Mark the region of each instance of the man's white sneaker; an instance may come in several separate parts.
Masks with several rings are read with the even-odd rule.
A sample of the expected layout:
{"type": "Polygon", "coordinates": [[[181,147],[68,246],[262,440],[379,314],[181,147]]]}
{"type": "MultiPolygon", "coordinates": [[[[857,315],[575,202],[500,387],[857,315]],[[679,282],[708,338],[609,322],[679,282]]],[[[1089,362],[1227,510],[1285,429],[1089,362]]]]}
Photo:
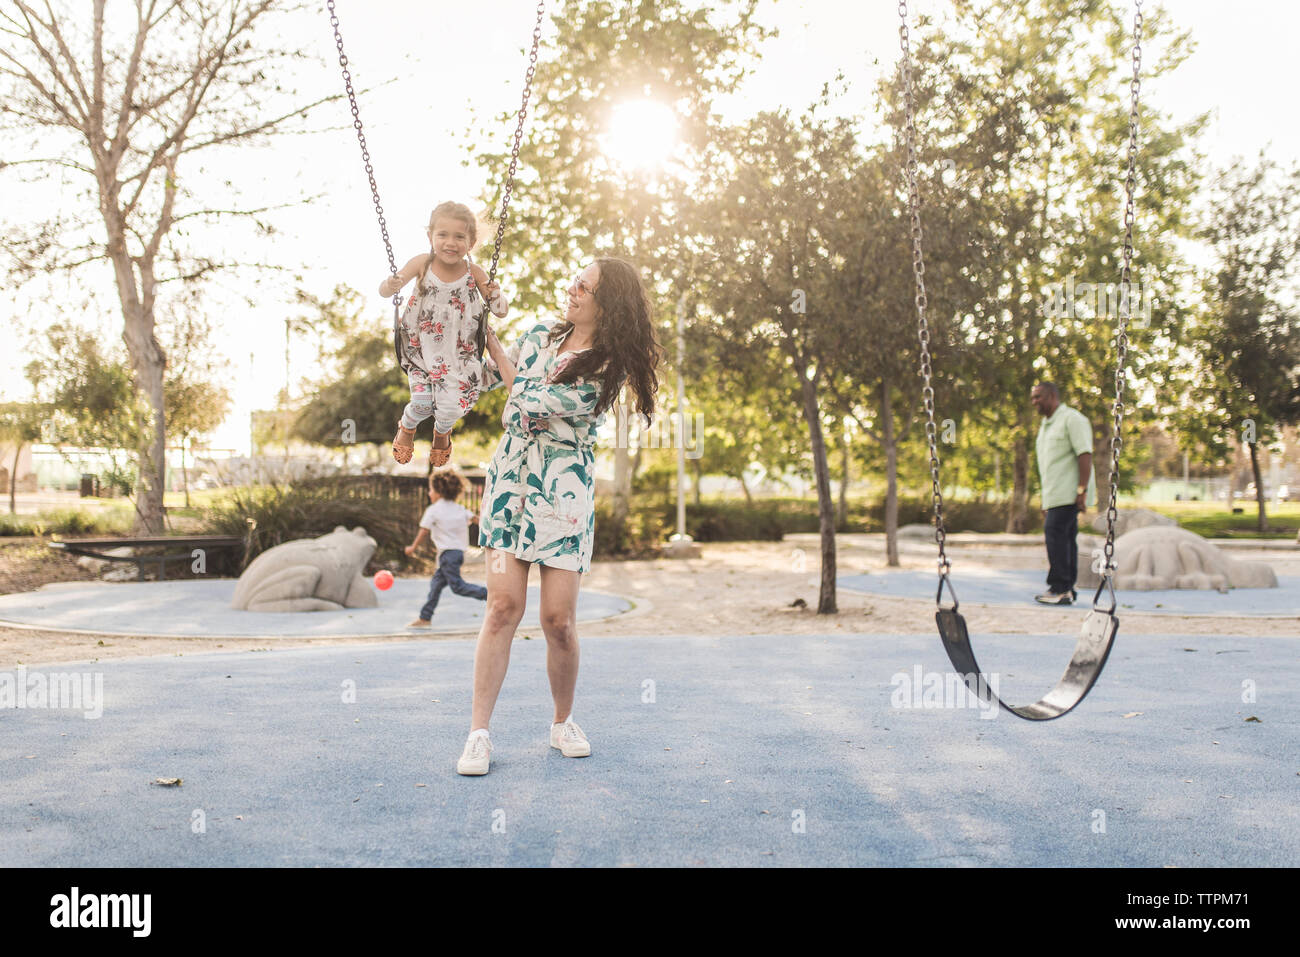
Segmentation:
{"type": "Polygon", "coordinates": [[[487,735],[471,734],[467,741],[462,755],[458,761],[456,769],[459,774],[468,776],[488,774],[490,754],[492,748],[491,743],[487,735]]]}
{"type": "Polygon", "coordinates": [[[1066,592],[1056,592],[1051,591],[1034,596],[1037,603],[1053,605],[1069,605],[1073,603],[1076,597],[1074,591],[1066,592]]]}
{"type": "Polygon", "coordinates": [[[591,755],[591,747],[586,737],[578,725],[571,720],[562,723],[552,724],[550,731],[550,746],[559,749],[565,757],[583,757],[591,755]]]}

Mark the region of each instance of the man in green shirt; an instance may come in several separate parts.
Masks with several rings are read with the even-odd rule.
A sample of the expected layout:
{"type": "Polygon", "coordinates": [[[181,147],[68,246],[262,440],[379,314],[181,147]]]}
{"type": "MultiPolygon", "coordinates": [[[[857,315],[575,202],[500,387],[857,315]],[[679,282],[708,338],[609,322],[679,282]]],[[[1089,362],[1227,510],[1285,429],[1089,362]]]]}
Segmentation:
{"type": "Polygon", "coordinates": [[[1091,425],[1083,413],[1062,404],[1057,387],[1048,381],[1033,386],[1030,399],[1037,411],[1044,416],[1036,439],[1036,449],[1044,517],[1044,534],[1049,563],[1048,591],[1036,596],[1036,601],[1046,604],[1069,605],[1076,599],[1078,514],[1097,501],[1092,467],[1093,442],[1091,425]]]}

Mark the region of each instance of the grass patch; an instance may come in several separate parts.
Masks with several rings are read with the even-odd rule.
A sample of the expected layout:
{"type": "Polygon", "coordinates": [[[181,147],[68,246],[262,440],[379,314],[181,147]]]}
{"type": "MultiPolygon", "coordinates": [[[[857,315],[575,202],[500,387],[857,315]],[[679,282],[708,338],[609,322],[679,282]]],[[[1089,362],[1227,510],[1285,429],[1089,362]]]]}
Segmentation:
{"type": "Polygon", "coordinates": [[[1244,501],[1238,500],[1242,514],[1233,514],[1225,503],[1201,502],[1188,502],[1137,504],[1175,519],[1181,527],[1207,538],[1240,538],[1295,539],[1300,523],[1300,502],[1291,503],[1267,504],[1265,508],[1271,530],[1262,534],[1258,531],[1257,506],[1253,500],[1244,501]]]}
{"type": "Polygon", "coordinates": [[[133,526],[134,512],[128,504],[119,507],[88,509],[65,508],[42,511],[35,514],[0,514],[0,536],[30,536],[39,537],[53,535],[68,537],[105,537],[127,535],[133,526]]]}

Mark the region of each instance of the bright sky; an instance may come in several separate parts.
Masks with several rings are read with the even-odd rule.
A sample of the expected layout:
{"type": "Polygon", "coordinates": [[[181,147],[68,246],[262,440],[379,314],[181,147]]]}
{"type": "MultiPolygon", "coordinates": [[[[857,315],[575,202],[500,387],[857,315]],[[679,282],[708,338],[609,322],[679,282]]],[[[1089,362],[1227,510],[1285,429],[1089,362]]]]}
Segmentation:
{"type": "MultiPolygon", "coordinates": [[[[507,142],[513,128],[493,122],[496,115],[517,108],[535,11],[535,0],[369,0],[338,0],[338,10],[355,81],[360,88],[397,78],[362,99],[361,109],[398,263],[423,250],[428,211],[443,198],[474,202],[485,186],[479,167],[462,168],[457,144],[470,135],[495,148],[507,142]],[[484,126],[471,129],[470,103],[484,126]]],[[[1209,109],[1213,120],[1201,147],[1218,164],[1267,148],[1276,161],[1300,161],[1300,125],[1290,122],[1277,92],[1289,88],[1293,38],[1300,34],[1300,5],[1278,0],[1177,0],[1172,5],[1179,24],[1192,30],[1197,50],[1173,77],[1143,85],[1146,101],[1182,120],[1209,109]]],[[[388,271],[355,140],[349,127],[326,134],[279,142],[271,154],[251,155],[229,174],[243,182],[249,202],[270,201],[304,187],[324,198],[280,217],[285,264],[312,263],[307,285],[322,296],[340,282],[368,294],[377,322],[388,307],[374,289],[388,271]]],[[[885,0],[764,0],[761,20],[780,29],[742,94],[723,111],[729,119],[784,105],[796,110],[815,99],[823,83],[842,70],[854,85],[847,107],[868,110],[875,81],[898,55],[896,3],[885,0]]],[[[291,312],[292,283],[266,288],[263,305],[252,310],[234,304],[217,311],[215,338],[229,359],[237,406],[212,443],[213,447],[247,450],[249,411],[272,406],[284,380],[283,317],[291,312]]],[[[23,351],[6,348],[0,358],[0,399],[27,398],[23,351]]],[[[318,18],[304,18],[300,44],[332,57],[332,37],[323,5],[318,18]]],[[[305,72],[303,91],[342,89],[336,65],[305,72]]],[[[306,375],[315,350],[301,341],[292,352],[293,379],[306,375]]],[[[946,6],[941,0],[917,0],[911,11],[941,17],[946,6]]],[[[120,339],[121,315],[105,314],[101,323],[104,336],[120,339]]],[[[341,125],[349,121],[345,104],[334,104],[327,120],[341,125]]],[[[48,313],[44,304],[26,322],[30,328],[48,313]]],[[[554,34],[548,19],[543,43],[554,34]]]]}

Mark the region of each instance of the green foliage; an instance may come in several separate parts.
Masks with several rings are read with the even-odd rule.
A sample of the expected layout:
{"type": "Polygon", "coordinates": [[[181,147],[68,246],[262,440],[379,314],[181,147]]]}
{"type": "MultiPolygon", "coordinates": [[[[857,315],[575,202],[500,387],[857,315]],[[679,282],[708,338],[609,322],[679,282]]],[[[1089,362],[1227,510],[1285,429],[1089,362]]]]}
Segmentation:
{"type": "Polygon", "coordinates": [[[1197,360],[1184,378],[1186,398],[1176,415],[1187,437],[1185,445],[1202,456],[1222,460],[1236,442],[1249,449],[1256,488],[1258,531],[1268,531],[1259,448],[1277,439],[1280,426],[1300,424],[1300,311],[1296,307],[1295,267],[1300,260],[1300,165],[1286,172],[1262,156],[1253,168],[1240,161],[1219,174],[1200,233],[1214,253],[1214,262],[1204,281],[1205,311],[1192,325],[1197,360]]]}
{"type": "Polygon", "coordinates": [[[0,444],[11,445],[14,450],[14,459],[0,464],[9,471],[8,489],[0,489],[0,492],[8,492],[10,496],[9,509],[11,513],[15,511],[14,495],[16,488],[16,466],[23,447],[40,439],[43,425],[48,420],[51,413],[49,406],[36,402],[9,402],[0,404],[0,444]]]}
{"type": "MultiPolygon", "coordinates": [[[[42,404],[51,435],[40,436],[56,445],[96,447],[110,451],[111,463],[101,478],[128,497],[139,487],[139,457],[132,454],[146,445],[151,431],[150,415],[134,387],[132,370],[121,348],[103,348],[97,338],[74,326],[59,324],[45,330],[26,369],[27,378],[47,401],[42,404]]],[[[221,383],[222,366],[211,359],[206,326],[190,314],[175,326],[184,343],[175,347],[164,381],[164,404],[171,433],[184,444],[220,426],[233,402],[230,391],[221,383]]]]}
{"type": "Polygon", "coordinates": [[[37,342],[36,355],[26,366],[26,375],[53,410],[50,424],[55,434],[46,438],[59,444],[135,451],[148,424],[147,412],[137,397],[128,363],[119,351],[103,349],[97,337],[71,325],[57,324],[48,328],[37,342]]]}
{"type": "MultiPolygon", "coordinates": [[[[753,20],[757,0],[727,0],[706,6],[679,0],[595,0],[569,6],[552,17],[556,35],[554,51],[544,52],[537,65],[533,89],[539,93],[530,109],[529,128],[518,157],[525,176],[512,195],[511,221],[502,256],[502,277],[517,289],[512,311],[525,313],[524,323],[555,308],[558,288],[596,255],[613,254],[633,260],[661,288],[683,266],[684,234],[677,209],[686,193],[686,183],[708,160],[709,145],[716,135],[715,97],[735,91],[760,41],[771,33],[753,20]],[[604,140],[619,103],[645,98],[667,104],[676,113],[681,149],[667,169],[659,175],[620,168],[610,157],[604,140]]],[[[485,152],[474,157],[496,186],[485,205],[497,211],[508,152],[485,152]]],[[[503,126],[513,123],[513,114],[499,118],[503,126]]]]}
{"type": "MultiPolygon", "coordinates": [[[[818,503],[814,499],[777,498],[756,500],[753,504],[731,500],[708,501],[698,505],[686,504],[686,532],[698,542],[753,541],[780,541],[784,535],[794,533],[816,533],[819,529],[818,503]]],[[[599,558],[629,558],[653,556],[676,529],[676,505],[642,500],[631,508],[626,528],[621,534],[609,520],[610,504],[599,499],[596,507],[594,555],[599,558]]],[[[998,533],[1005,523],[1005,504],[974,501],[945,501],[945,514],[949,531],[998,533]]],[[[885,502],[850,499],[845,523],[836,530],[842,533],[879,533],[885,530],[885,502]]],[[[905,498],[899,501],[899,524],[930,524],[931,507],[929,499],[905,498]]],[[[1033,531],[1041,527],[1041,517],[1036,512],[1028,530],[1033,531]]]]}
{"type": "Polygon", "coordinates": [[[1300,315],[1295,308],[1295,267],[1300,258],[1300,166],[1284,172],[1264,157],[1251,169],[1241,163],[1220,173],[1201,232],[1217,256],[1206,282],[1206,310],[1197,325],[1200,366],[1195,393],[1212,403],[1208,419],[1213,434],[1202,436],[1222,453],[1226,440],[1239,430],[1240,420],[1249,418],[1256,423],[1256,440],[1267,443],[1275,436],[1277,426],[1300,422],[1300,315]]]}
{"type": "Polygon", "coordinates": [[[401,564],[404,559],[402,549],[413,540],[418,517],[409,503],[399,498],[363,497],[340,482],[320,481],[311,484],[255,486],[232,489],[202,511],[202,523],[205,534],[250,536],[245,561],[249,562],[263,551],[288,541],[325,535],[341,525],[349,529],[360,526],[378,543],[373,562],[401,564]]]}
{"type": "MultiPolygon", "coordinates": [[[[326,301],[300,291],[298,297],[309,313],[293,321],[317,335],[323,346],[319,357],[326,370],[293,418],[292,434],[307,441],[333,449],[354,443],[385,444],[393,439],[398,421],[409,398],[409,385],[395,358],[390,317],[365,317],[365,303],[358,292],[340,284],[326,301]]],[[[457,424],[457,435],[499,436],[499,422],[505,395],[499,390],[488,394],[457,424]]],[[[267,418],[263,437],[269,441],[280,440],[279,424],[267,418]]]]}
{"type": "MultiPolygon", "coordinates": [[[[1084,412],[1105,442],[1116,357],[1111,345],[1114,316],[1085,306],[1069,317],[1053,317],[1044,309],[1045,293],[1056,283],[1114,283],[1119,281],[1119,245],[1128,127],[1129,38],[1118,6],[1094,0],[1044,0],[1023,4],[960,0],[954,4],[956,22],[922,31],[915,58],[920,134],[934,161],[941,156],[952,162],[951,188],[931,195],[922,219],[933,217],[935,202],[963,207],[970,230],[960,265],[979,292],[955,317],[969,346],[959,368],[936,362],[941,379],[956,375],[970,386],[961,425],[985,433],[985,444],[1006,449],[1013,490],[1012,530],[1022,529],[1027,518],[1037,418],[1027,399],[1035,380],[1056,381],[1066,403],[1084,412]]],[[[1142,284],[1142,298],[1159,302],[1150,321],[1130,324],[1129,395],[1148,387],[1162,405],[1176,402],[1179,394],[1168,387],[1187,314],[1187,299],[1181,292],[1186,269],[1175,243],[1190,234],[1189,212],[1196,175],[1187,146],[1202,120],[1176,127],[1148,99],[1142,106],[1137,192],[1135,280],[1142,284]]],[[[1146,82],[1174,68],[1187,54],[1187,36],[1172,31],[1163,12],[1146,16],[1143,68],[1146,82]]],[[[1140,422],[1128,420],[1121,474],[1128,473],[1140,422]]]]}

